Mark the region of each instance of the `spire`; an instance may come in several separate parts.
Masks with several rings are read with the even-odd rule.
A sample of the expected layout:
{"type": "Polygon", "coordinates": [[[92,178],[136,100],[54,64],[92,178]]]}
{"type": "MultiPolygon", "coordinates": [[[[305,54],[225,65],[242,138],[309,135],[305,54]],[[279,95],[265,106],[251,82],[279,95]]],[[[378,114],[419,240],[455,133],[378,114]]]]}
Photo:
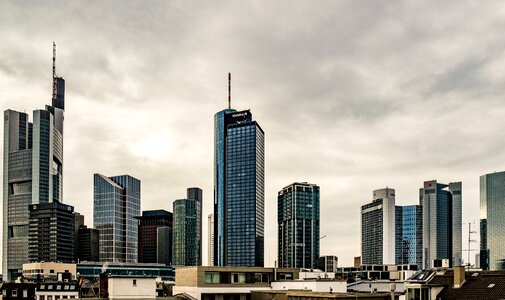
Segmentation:
{"type": "Polygon", "coordinates": [[[228,108],[231,109],[231,74],[229,71],[228,76],[228,108]]]}
{"type": "Polygon", "coordinates": [[[52,99],[55,100],[57,91],[56,92],[57,87],[56,72],[55,62],[56,60],[56,45],[54,41],[53,42],[53,59],[52,57],[53,63],[53,84],[52,95],[52,99]]]}

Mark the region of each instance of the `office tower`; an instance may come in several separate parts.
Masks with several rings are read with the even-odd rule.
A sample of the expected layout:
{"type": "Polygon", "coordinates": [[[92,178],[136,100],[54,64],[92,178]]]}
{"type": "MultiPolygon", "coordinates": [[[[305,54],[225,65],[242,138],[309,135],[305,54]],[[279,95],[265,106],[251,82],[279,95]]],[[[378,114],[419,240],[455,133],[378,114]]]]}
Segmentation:
{"type": "Polygon", "coordinates": [[[338,257],[333,255],[328,255],[326,256],[322,256],[318,258],[316,264],[316,268],[325,272],[335,273],[337,271],[338,265],[338,257]]]}
{"type": "Polygon", "coordinates": [[[395,261],[396,265],[405,264],[418,265],[420,270],[422,267],[422,208],[420,205],[410,205],[408,206],[396,206],[396,220],[395,229],[396,233],[395,252],[396,256],[395,261]]]}
{"type": "Polygon", "coordinates": [[[179,199],[174,201],[173,206],[173,265],[180,266],[194,266],[201,265],[202,261],[201,238],[202,195],[200,189],[194,188],[190,188],[187,195],[188,199],[179,199]]]}
{"type": "Polygon", "coordinates": [[[209,214],[208,217],[208,265],[210,266],[214,266],[214,214],[209,214]]]}
{"type": "Polygon", "coordinates": [[[74,211],[74,234],[75,238],[74,249],[74,261],[78,263],[79,257],[79,230],[83,225],[84,227],[84,215],[82,215],[74,211]]]}
{"type": "Polygon", "coordinates": [[[89,228],[85,225],[81,225],[78,231],[79,248],[76,252],[78,253],[78,260],[75,262],[92,261],[99,261],[99,230],[97,229],[89,228]]]}
{"type": "Polygon", "coordinates": [[[141,181],[128,175],[109,177],[99,174],[94,174],[94,228],[99,229],[100,239],[100,262],[137,262],[138,254],[138,221],[135,217],[140,216],[141,196],[141,181]]]}
{"type": "Polygon", "coordinates": [[[214,265],[219,266],[258,266],[263,267],[264,263],[264,133],[258,123],[252,119],[252,115],[249,110],[238,112],[232,109],[226,109],[215,114],[215,125],[214,196],[214,232],[214,265]]]}
{"type": "Polygon", "coordinates": [[[3,280],[15,279],[21,275],[22,264],[28,262],[28,239],[29,215],[28,208],[29,204],[48,203],[54,200],[62,202],[63,142],[63,121],[65,80],[56,76],[54,63],[56,58],[53,55],[53,83],[52,106],[46,106],[44,110],[37,110],[33,112],[33,123],[29,122],[28,114],[11,110],[4,111],[3,209],[2,263],[3,280]]]}
{"type": "Polygon", "coordinates": [[[157,242],[156,246],[157,256],[156,262],[161,263],[167,265],[172,265],[172,250],[173,246],[172,233],[173,227],[164,226],[166,227],[157,227],[157,242]]]}
{"type": "Polygon", "coordinates": [[[158,246],[158,227],[167,227],[172,228],[172,220],[173,218],[172,213],[165,210],[152,210],[148,211],[143,211],[142,216],[136,217],[139,221],[138,234],[138,263],[156,263],[158,258],[157,248],[158,246]]]}
{"type": "Polygon", "coordinates": [[[72,206],[63,204],[57,201],[52,202],[35,204],[29,205],[29,228],[28,232],[29,242],[29,249],[28,253],[30,262],[39,262],[43,261],[48,262],[57,262],[70,263],[74,262],[75,230],[74,223],[75,221],[73,212],[74,208],[72,206]]]}
{"type": "Polygon", "coordinates": [[[422,206],[423,222],[423,269],[430,268],[434,260],[448,259],[451,267],[461,265],[462,251],[462,186],[461,182],[455,182],[447,184],[436,183],[438,182],[435,180],[423,182],[425,187],[420,189],[420,205],[422,206]]]}
{"type": "Polygon", "coordinates": [[[480,176],[480,232],[481,240],[480,263],[481,268],[487,270],[505,270],[505,172],[496,172],[480,176]]]}
{"type": "Polygon", "coordinates": [[[317,185],[305,183],[294,183],[283,188],[278,194],[278,261],[279,267],[304,268],[312,269],[316,267],[316,262],[319,257],[320,197],[320,189],[317,185]]]}
{"type": "Polygon", "coordinates": [[[390,188],[386,188],[373,191],[373,201],[361,207],[361,228],[362,264],[394,264],[395,262],[395,210],[395,190],[390,188]]]}

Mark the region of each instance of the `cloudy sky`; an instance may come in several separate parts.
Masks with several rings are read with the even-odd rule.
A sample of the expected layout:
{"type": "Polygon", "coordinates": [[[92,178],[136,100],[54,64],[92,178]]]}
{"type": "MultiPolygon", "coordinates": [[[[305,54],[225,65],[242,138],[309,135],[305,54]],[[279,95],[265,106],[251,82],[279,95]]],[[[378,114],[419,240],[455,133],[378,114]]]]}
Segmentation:
{"type": "Polygon", "coordinates": [[[505,169],[505,35],[505,4],[500,1],[375,1],[80,1],[3,1],[0,5],[0,107],[29,112],[50,103],[52,40],[57,42],[57,73],[66,79],[66,101],[64,159],[64,201],[86,216],[86,224],[92,225],[92,174],[98,172],[109,176],[127,173],[142,180],[142,209],[172,209],[173,200],[184,197],[187,186],[198,186],[204,190],[204,263],[207,259],[206,215],[212,212],[213,192],[213,114],[227,106],[227,72],[233,72],[233,108],[250,110],[266,132],[266,264],[271,266],[276,258],[276,198],[278,190],[295,181],[307,181],[321,186],[321,234],[328,236],[321,241],[321,254],[338,255],[341,265],[350,265],[354,256],[360,255],[360,206],[371,200],[372,190],[388,186],[396,189],[397,203],[401,205],[418,203],[418,190],[424,180],[436,179],[442,182],[463,181],[463,221],[478,223],[479,175],[505,169]]]}

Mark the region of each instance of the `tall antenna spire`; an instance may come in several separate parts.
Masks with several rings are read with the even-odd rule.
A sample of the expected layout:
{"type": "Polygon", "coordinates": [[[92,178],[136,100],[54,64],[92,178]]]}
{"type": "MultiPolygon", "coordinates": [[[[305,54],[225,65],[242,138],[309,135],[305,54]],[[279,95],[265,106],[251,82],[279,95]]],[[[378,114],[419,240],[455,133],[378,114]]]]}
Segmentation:
{"type": "Polygon", "coordinates": [[[228,76],[228,108],[231,109],[231,74],[229,71],[228,76]]]}
{"type": "Polygon", "coordinates": [[[52,99],[56,99],[56,90],[57,86],[56,75],[56,69],[55,65],[56,57],[56,45],[54,41],[53,42],[53,86],[52,95],[52,99]]]}

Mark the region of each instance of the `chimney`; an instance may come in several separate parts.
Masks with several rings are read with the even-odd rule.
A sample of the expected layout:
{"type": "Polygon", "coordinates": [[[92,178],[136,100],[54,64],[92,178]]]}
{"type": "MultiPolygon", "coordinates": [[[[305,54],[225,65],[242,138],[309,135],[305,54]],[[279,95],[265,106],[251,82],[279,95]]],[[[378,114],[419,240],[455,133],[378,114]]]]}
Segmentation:
{"type": "Polygon", "coordinates": [[[455,266],[454,269],[454,288],[459,288],[464,284],[465,278],[465,267],[463,266],[455,266]]]}

